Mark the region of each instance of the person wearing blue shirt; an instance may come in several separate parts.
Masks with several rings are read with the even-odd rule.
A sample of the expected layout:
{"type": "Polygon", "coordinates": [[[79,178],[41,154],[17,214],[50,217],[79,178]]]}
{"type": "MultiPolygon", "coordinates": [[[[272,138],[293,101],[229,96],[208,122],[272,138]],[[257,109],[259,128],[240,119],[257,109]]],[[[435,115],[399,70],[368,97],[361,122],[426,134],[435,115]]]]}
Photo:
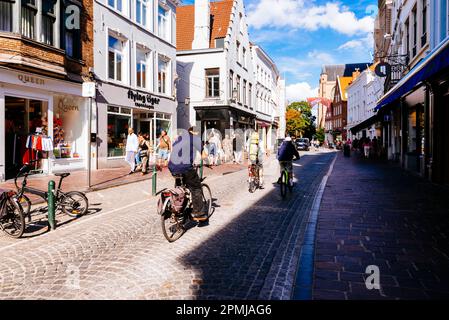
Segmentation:
{"type": "MultiPolygon", "coordinates": [[[[291,137],[286,137],[284,141],[280,147],[278,151],[277,159],[278,159],[280,166],[280,170],[281,176],[286,167],[290,178],[289,185],[293,187],[293,159],[295,158],[299,160],[300,156],[297,150],[292,141],[291,137]]],[[[279,178],[278,183],[281,183],[281,178],[279,178]]]]}
{"type": "Polygon", "coordinates": [[[201,180],[193,166],[197,152],[201,152],[201,147],[202,143],[200,137],[193,127],[188,129],[188,134],[180,135],[173,144],[172,151],[169,162],[168,167],[172,175],[181,175],[192,196],[192,203],[193,211],[192,216],[195,221],[205,221],[208,219],[208,215],[203,211],[203,198],[201,180]]]}

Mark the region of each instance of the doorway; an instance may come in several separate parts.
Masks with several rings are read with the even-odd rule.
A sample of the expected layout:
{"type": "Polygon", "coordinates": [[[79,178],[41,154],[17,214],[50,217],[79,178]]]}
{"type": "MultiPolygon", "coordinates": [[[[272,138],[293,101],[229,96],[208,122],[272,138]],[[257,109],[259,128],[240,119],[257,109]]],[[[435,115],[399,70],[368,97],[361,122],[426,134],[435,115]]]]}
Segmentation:
{"type": "MultiPolygon", "coordinates": [[[[17,97],[12,97],[6,96],[5,101],[5,179],[9,179],[14,178],[25,161],[36,158],[42,159],[45,154],[34,154],[30,155],[31,149],[27,149],[26,143],[29,135],[37,133],[47,135],[47,105],[44,101],[26,99],[17,97]]],[[[37,164],[36,168],[41,166],[37,164]]]]}

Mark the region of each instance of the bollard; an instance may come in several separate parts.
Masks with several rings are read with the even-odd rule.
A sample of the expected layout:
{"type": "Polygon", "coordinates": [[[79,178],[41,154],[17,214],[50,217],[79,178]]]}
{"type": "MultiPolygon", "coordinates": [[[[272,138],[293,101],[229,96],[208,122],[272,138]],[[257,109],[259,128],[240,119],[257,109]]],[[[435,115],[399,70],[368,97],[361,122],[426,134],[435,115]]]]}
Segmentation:
{"type": "Polygon", "coordinates": [[[156,164],[154,164],[153,167],[152,184],[152,196],[156,196],[157,192],[157,171],[156,164]]]}
{"type": "Polygon", "coordinates": [[[54,197],[55,183],[52,179],[48,184],[48,194],[47,198],[48,210],[48,219],[49,225],[51,230],[55,230],[56,226],[55,215],[55,199],[54,197]]]}
{"type": "Polygon", "coordinates": [[[203,179],[203,159],[201,159],[200,164],[200,179],[203,179]]]}

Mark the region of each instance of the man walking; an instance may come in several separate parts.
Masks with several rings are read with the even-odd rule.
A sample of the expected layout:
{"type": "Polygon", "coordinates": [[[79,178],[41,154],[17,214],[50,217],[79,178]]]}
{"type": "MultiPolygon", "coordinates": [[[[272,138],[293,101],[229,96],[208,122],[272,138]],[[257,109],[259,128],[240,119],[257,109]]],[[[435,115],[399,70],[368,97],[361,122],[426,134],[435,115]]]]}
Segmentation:
{"type": "Polygon", "coordinates": [[[135,158],[138,151],[139,145],[138,137],[137,136],[132,128],[128,128],[128,135],[126,143],[126,158],[125,160],[129,163],[130,167],[131,170],[129,174],[133,174],[135,171],[136,167],[135,158]]]}

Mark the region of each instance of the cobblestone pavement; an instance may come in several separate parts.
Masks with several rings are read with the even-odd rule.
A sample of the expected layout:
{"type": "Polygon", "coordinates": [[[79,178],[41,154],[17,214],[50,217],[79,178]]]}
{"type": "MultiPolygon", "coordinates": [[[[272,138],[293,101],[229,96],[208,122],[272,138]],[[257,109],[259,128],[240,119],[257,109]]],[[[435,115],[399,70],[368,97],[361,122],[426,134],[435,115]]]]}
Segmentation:
{"type": "Polygon", "coordinates": [[[430,184],[391,165],[362,160],[357,157],[345,158],[340,154],[336,162],[333,172],[328,181],[319,212],[316,243],[313,299],[449,299],[449,189],[430,184]],[[365,268],[370,265],[377,265],[380,270],[380,290],[367,290],[365,283],[365,268]]]}
{"type": "Polygon", "coordinates": [[[161,233],[160,219],[156,214],[156,199],[150,197],[151,180],[88,194],[90,203],[101,211],[59,228],[55,231],[28,240],[10,240],[0,234],[0,298],[7,299],[224,299],[258,298],[286,299],[290,297],[297,265],[302,234],[315,191],[335,154],[331,152],[307,153],[295,166],[295,172],[300,179],[293,194],[282,200],[277,185],[273,184],[279,175],[276,162],[266,163],[266,188],[249,195],[246,184],[246,171],[212,177],[206,180],[212,188],[216,209],[208,227],[190,229],[177,243],[169,244],[161,233]]]}

